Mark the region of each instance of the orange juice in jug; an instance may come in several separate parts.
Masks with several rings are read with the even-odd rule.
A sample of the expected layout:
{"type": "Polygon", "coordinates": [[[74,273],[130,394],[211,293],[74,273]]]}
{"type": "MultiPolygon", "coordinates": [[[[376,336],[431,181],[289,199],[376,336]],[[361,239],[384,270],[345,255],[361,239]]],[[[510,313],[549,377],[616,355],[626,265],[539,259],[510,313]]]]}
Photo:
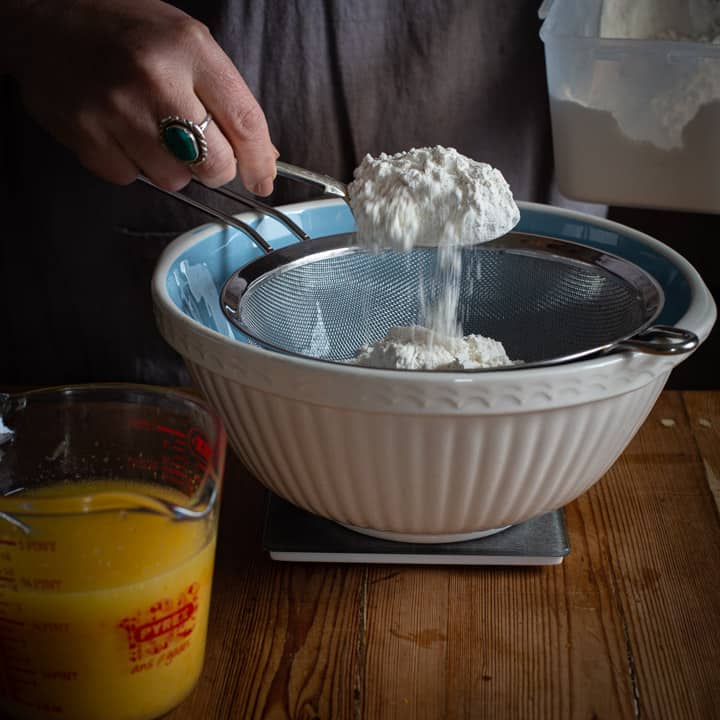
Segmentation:
{"type": "MultiPolygon", "coordinates": [[[[144,720],[161,716],[179,703],[195,686],[203,665],[214,560],[216,525],[215,513],[201,520],[184,520],[142,509],[117,510],[117,498],[127,493],[127,508],[133,508],[132,498],[144,492],[142,485],[112,481],[75,483],[68,486],[76,503],[82,493],[95,500],[105,494],[114,498],[108,509],[81,514],[23,515],[30,532],[0,517],[0,710],[14,718],[81,718],[111,720],[144,720]]],[[[175,503],[174,491],[152,487],[147,493],[175,503]]],[[[27,492],[28,498],[42,497],[43,491],[27,492]]]]}

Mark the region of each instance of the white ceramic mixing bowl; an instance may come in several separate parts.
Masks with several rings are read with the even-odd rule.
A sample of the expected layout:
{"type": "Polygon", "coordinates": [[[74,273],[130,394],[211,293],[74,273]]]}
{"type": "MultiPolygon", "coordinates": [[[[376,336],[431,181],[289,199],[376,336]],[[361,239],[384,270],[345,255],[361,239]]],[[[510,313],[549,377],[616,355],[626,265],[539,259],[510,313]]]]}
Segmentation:
{"type": "MultiPolygon", "coordinates": [[[[281,497],[309,511],[375,536],[420,542],[444,542],[481,536],[566,504],[594,485],[615,461],[646,418],[672,370],[686,355],[663,356],[623,352],[557,366],[475,374],[388,371],[314,361],[273,352],[251,345],[223,316],[218,299],[224,282],[232,272],[262,253],[244,232],[207,224],[182,235],[167,248],[156,267],[152,287],[157,320],[162,335],[184,358],[203,394],[223,417],[232,446],[256,478],[281,497]]],[[[666,305],[658,322],[688,329],[704,340],[714,324],[717,309],[696,269],[659,241],[616,223],[552,207],[522,203],[519,230],[581,242],[631,260],[655,276],[665,291],[666,305]]],[[[323,200],[284,207],[283,211],[315,238],[353,229],[352,216],[342,200],[323,200]]],[[[276,247],[296,241],[274,218],[240,215],[276,247]]]]}

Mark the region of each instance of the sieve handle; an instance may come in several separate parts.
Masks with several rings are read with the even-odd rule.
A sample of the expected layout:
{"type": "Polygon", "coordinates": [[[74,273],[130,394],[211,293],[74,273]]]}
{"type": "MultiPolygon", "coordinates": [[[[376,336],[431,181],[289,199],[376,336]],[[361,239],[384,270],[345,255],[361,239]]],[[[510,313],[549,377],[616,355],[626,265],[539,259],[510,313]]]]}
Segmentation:
{"type": "Polygon", "coordinates": [[[619,342],[616,347],[619,348],[653,354],[668,355],[686,353],[695,349],[699,343],[699,338],[692,332],[671,326],[655,325],[629,339],[619,342]]]}

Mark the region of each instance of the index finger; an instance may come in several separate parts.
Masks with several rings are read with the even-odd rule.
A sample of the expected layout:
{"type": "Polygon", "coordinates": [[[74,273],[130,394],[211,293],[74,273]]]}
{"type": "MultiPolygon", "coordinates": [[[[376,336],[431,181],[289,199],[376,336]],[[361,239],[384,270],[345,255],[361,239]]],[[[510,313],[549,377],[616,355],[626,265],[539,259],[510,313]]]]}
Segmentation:
{"type": "Polygon", "coordinates": [[[241,75],[224,52],[217,46],[211,51],[210,61],[195,68],[195,92],[224,134],[235,152],[239,175],[246,188],[258,195],[269,195],[272,191],[276,170],[275,162],[277,154],[271,141],[265,115],[241,75]]]}

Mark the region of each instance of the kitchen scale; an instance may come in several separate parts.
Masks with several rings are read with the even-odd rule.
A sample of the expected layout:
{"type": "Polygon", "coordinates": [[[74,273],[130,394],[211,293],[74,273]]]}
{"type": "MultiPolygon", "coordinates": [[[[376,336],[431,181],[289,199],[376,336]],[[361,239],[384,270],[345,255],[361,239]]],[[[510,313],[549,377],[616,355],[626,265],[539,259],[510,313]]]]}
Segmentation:
{"type": "Polygon", "coordinates": [[[551,511],[489,536],[459,542],[430,544],[400,542],[381,539],[355,532],[327,519],[312,514],[268,492],[263,539],[263,547],[275,561],[389,564],[537,566],[560,564],[570,551],[563,509],[551,511]]]}

